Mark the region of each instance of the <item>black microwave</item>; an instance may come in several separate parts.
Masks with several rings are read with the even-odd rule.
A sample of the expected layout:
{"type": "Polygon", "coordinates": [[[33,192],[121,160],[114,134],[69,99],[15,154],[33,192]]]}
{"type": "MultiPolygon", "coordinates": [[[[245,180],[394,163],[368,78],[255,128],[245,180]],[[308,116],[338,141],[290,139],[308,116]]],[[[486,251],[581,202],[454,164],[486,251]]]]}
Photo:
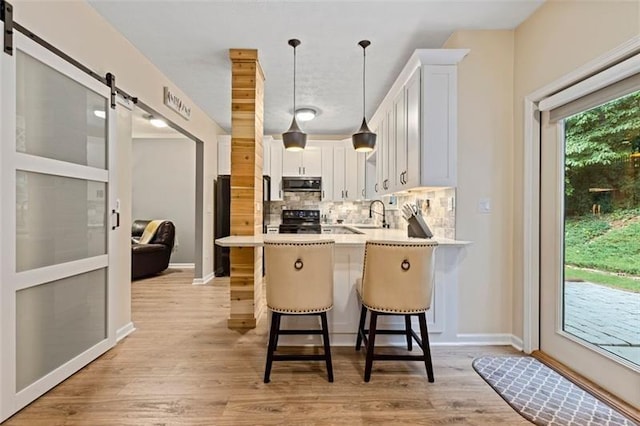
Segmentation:
{"type": "Polygon", "coordinates": [[[282,190],[285,192],[320,192],[322,189],[321,177],[282,177],[282,190]]]}

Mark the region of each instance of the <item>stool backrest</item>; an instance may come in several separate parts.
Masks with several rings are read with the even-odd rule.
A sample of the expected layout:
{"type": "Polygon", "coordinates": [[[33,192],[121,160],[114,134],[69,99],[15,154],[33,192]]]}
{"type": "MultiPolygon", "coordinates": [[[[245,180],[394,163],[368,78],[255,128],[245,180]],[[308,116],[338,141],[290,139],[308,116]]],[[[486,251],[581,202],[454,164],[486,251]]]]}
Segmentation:
{"type": "Polygon", "coordinates": [[[285,313],[298,313],[323,312],[329,310],[333,305],[334,269],[334,242],[329,240],[310,241],[265,242],[264,249],[267,286],[267,306],[274,311],[285,313]]]}
{"type": "Polygon", "coordinates": [[[396,242],[370,241],[366,243],[361,295],[363,304],[373,311],[403,313],[424,312],[430,308],[431,303],[435,270],[435,252],[438,242],[410,242],[404,243],[396,242]]]}

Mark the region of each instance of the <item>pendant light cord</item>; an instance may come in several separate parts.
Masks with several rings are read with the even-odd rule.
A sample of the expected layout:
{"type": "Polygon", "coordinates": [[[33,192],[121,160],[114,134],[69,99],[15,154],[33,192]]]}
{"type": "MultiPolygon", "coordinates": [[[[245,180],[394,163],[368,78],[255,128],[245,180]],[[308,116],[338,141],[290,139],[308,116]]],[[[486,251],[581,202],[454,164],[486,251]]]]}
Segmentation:
{"type": "Polygon", "coordinates": [[[366,49],[367,48],[363,47],[363,117],[365,117],[366,116],[365,111],[365,90],[366,84],[365,86],[366,72],[366,49]]]}
{"type": "Polygon", "coordinates": [[[295,120],[296,108],[296,48],[294,45],[294,64],[293,69],[294,73],[293,78],[293,111],[294,118],[295,120]]]}

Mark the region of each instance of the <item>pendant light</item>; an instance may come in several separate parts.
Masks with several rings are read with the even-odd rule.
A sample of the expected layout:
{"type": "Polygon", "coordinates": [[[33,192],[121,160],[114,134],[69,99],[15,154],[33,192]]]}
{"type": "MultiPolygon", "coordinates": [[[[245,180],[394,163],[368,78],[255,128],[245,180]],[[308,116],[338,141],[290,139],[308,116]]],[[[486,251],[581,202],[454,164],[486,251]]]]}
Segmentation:
{"type": "Polygon", "coordinates": [[[352,135],[352,141],[354,149],[358,152],[371,152],[375,148],[376,140],[376,134],[369,129],[366,121],[365,110],[365,100],[366,54],[366,49],[371,43],[367,40],[362,40],[357,44],[363,48],[363,120],[360,128],[356,133],[352,135]]]}
{"type": "Polygon", "coordinates": [[[289,151],[300,151],[304,149],[306,145],[307,134],[303,132],[299,127],[296,120],[296,103],[295,105],[296,97],[296,47],[302,43],[296,39],[289,39],[288,44],[293,47],[294,55],[293,78],[293,119],[289,129],[283,134],[282,133],[284,148],[289,151]]]}

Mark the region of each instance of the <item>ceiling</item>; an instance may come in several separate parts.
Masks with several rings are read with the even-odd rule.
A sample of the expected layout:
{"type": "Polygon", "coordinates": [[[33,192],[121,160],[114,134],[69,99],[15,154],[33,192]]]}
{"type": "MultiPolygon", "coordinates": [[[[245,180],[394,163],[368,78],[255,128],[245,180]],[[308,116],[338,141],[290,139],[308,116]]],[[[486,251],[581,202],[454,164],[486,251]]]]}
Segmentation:
{"type": "Polygon", "coordinates": [[[414,50],[420,48],[439,48],[456,29],[513,29],[528,17],[545,0],[449,0],[377,1],[325,0],[321,1],[239,0],[177,1],[119,1],[89,0],[90,4],[130,41],[216,122],[229,132],[231,124],[230,99],[230,63],[227,52],[231,48],[254,48],[259,50],[259,59],[265,73],[265,134],[280,134],[289,127],[292,112],[293,50],[286,41],[297,37],[302,43],[297,49],[297,107],[310,106],[320,111],[315,120],[300,125],[307,134],[347,135],[353,133],[360,126],[362,115],[362,50],[356,42],[368,38],[373,44],[367,49],[366,100],[366,116],[371,116],[414,50]]]}

